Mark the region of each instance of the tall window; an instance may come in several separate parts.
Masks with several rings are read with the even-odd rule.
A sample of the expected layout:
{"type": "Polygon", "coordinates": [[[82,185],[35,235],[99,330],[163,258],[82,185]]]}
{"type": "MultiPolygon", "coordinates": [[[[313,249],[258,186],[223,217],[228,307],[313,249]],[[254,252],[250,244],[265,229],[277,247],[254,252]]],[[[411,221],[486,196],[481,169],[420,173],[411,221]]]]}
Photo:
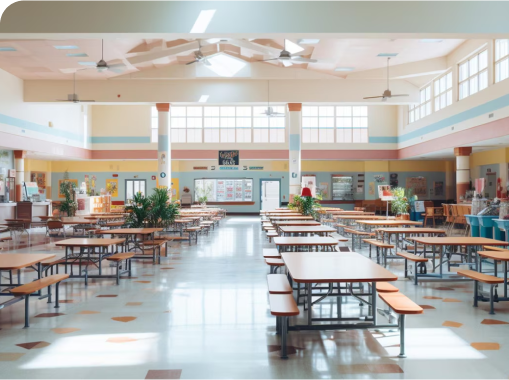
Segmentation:
{"type": "Polygon", "coordinates": [[[509,39],[499,39],[495,41],[495,82],[498,82],[508,78],[509,76],[509,39]]]}
{"type": "Polygon", "coordinates": [[[154,143],[158,142],[158,113],[157,108],[158,107],[155,106],[151,107],[151,142],[154,143]]]}
{"type": "Polygon", "coordinates": [[[420,103],[409,106],[409,124],[431,114],[431,85],[428,85],[420,90],[420,103]]]}
{"type": "Polygon", "coordinates": [[[442,109],[452,104],[452,71],[440,77],[434,81],[434,93],[435,111],[442,109]]]}
{"type": "Polygon", "coordinates": [[[463,99],[488,87],[488,56],[487,50],[484,50],[459,65],[459,99],[463,99]]]}
{"type": "Polygon", "coordinates": [[[307,143],[361,143],[368,142],[368,106],[303,106],[302,113],[302,142],[307,143]]]}
{"type": "Polygon", "coordinates": [[[125,181],[126,187],[125,200],[126,204],[128,204],[132,201],[134,194],[138,193],[139,192],[143,195],[145,195],[146,189],[146,180],[142,179],[143,180],[131,179],[126,179],[126,183],[125,181]]]}
{"type": "Polygon", "coordinates": [[[182,106],[172,106],[170,112],[170,118],[171,142],[177,143],[181,143],[186,142],[186,118],[187,113],[186,111],[186,107],[182,106]]]}
{"type": "Polygon", "coordinates": [[[285,119],[284,115],[285,111],[285,106],[272,106],[273,111],[282,115],[278,116],[268,117],[263,114],[267,108],[265,107],[253,107],[253,143],[263,143],[267,142],[276,143],[284,143],[285,139],[285,119]]]}

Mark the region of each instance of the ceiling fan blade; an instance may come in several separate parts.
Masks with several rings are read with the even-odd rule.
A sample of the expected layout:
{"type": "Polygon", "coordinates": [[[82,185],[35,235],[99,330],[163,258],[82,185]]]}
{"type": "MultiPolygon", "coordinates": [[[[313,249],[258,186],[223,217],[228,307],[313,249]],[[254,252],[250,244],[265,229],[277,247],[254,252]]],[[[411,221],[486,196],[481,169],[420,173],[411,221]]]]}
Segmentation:
{"type": "Polygon", "coordinates": [[[386,97],[382,97],[381,101],[384,102],[386,102],[388,98],[386,97]]]}
{"type": "Polygon", "coordinates": [[[124,64],[122,63],[116,63],[118,64],[108,64],[108,68],[125,68],[128,67],[124,64]]]}
{"type": "Polygon", "coordinates": [[[289,67],[293,65],[291,61],[287,60],[280,60],[280,61],[285,67],[289,67]]]}
{"type": "Polygon", "coordinates": [[[405,97],[410,95],[408,94],[395,94],[391,95],[391,97],[405,97]]]}
{"type": "Polygon", "coordinates": [[[192,61],[185,64],[188,65],[199,62],[198,60],[196,60],[192,61]]]}
{"type": "Polygon", "coordinates": [[[314,63],[319,62],[315,59],[313,59],[301,57],[294,57],[292,56],[291,60],[297,62],[314,63]]]}
{"type": "Polygon", "coordinates": [[[55,101],[64,102],[72,102],[72,100],[68,100],[58,99],[55,101]]]}
{"type": "Polygon", "coordinates": [[[203,59],[202,62],[207,66],[212,66],[212,65],[207,59],[203,59]]]}
{"type": "Polygon", "coordinates": [[[373,99],[380,98],[384,98],[384,96],[374,96],[372,97],[365,97],[362,99],[373,99]]]}
{"type": "Polygon", "coordinates": [[[261,60],[258,62],[262,62],[271,61],[277,60],[280,58],[273,58],[265,60],[261,60]]]}

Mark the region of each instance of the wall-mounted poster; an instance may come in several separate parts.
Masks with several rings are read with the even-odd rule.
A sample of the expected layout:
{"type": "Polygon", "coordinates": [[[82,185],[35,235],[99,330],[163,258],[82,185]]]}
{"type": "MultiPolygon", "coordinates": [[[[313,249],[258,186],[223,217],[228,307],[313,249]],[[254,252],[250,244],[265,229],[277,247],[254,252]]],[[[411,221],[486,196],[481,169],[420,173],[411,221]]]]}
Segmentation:
{"type": "Polygon", "coordinates": [[[38,187],[44,189],[46,186],[46,173],[42,172],[31,172],[31,182],[36,182],[38,187]]]}
{"type": "Polygon", "coordinates": [[[393,187],[398,187],[399,183],[398,177],[398,173],[390,173],[390,185],[393,187]]]}
{"type": "Polygon", "coordinates": [[[226,201],[233,201],[234,199],[234,181],[232,180],[226,180],[225,182],[225,186],[226,190],[225,193],[226,197],[226,201]]]}
{"type": "Polygon", "coordinates": [[[323,197],[321,198],[325,200],[327,199],[330,199],[329,187],[329,183],[327,182],[320,182],[317,187],[318,193],[319,194],[323,197]]]}
{"type": "Polygon", "coordinates": [[[436,196],[443,196],[444,194],[444,185],[443,181],[439,181],[437,182],[433,182],[433,188],[435,197],[436,196]]]}
{"type": "MultiPolygon", "coordinates": [[[[64,179],[58,181],[58,197],[61,198],[65,198],[65,196],[60,192],[61,184],[61,183],[65,181],[66,180],[62,180],[64,179]]],[[[78,188],[78,180],[76,179],[68,179],[67,181],[74,183],[75,187],[78,188]]]]}
{"type": "Polygon", "coordinates": [[[110,193],[112,197],[118,197],[118,179],[106,179],[106,191],[110,193]]]}
{"type": "Polygon", "coordinates": [[[239,151],[237,150],[231,150],[227,151],[219,151],[219,158],[218,163],[219,165],[223,165],[232,166],[232,165],[237,166],[239,165],[239,151]]]}
{"type": "Polygon", "coordinates": [[[419,197],[427,197],[427,189],[426,178],[424,177],[408,177],[406,180],[406,190],[411,189],[413,190],[413,194],[418,196],[419,197]]]}
{"type": "Polygon", "coordinates": [[[375,194],[375,186],[374,182],[369,182],[368,187],[368,193],[370,196],[374,196],[375,194]]]}

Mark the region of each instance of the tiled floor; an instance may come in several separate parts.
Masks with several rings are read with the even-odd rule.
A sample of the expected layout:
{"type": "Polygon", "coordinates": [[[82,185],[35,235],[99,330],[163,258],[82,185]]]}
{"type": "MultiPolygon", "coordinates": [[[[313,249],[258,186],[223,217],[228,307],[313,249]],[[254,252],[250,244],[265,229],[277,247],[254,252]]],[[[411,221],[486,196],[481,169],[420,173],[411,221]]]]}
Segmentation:
{"type": "MultiPolygon", "coordinates": [[[[261,254],[261,247],[271,247],[260,230],[259,217],[230,217],[221,222],[220,228],[201,238],[198,245],[178,244],[171,248],[172,255],[160,265],[135,261],[132,278],[122,280],[118,287],[113,280],[92,280],[87,288],[80,279],[68,280],[61,288],[61,299],[66,300],[57,311],[44,300],[31,300],[31,328],[23,329],[23,303],[18,303],[0,311],[0,378],[332,378],[507,378],[509,374],[509,302],[496,304],[497,315],[489,316],[487,303],[475,309],[471,306],[472,284],[468,282],[424,283],[416,287],[411,282],[402,280],[394,283],[405,294],[426,308],[423,315],[409,316],[407,320],[407,359],[397,359],[399,339],[397,333],[356,331],[290,332],[290,360],[280,360],[278,351],[279,339],[275,335],[275,321],[268,309],[266,278],[268,271],[261,254]]],[[[32,246],[19,248],[16,252],[64,252],[53,245],[40,244],[43,233],[33,233],[32,246]]],[[[402,276],[402,263],[390,261],[389,269],[402,276]]],[[[329,314],[332,306],[325,304],[315,308],[315,313],[329,314]]],[[[351,301],[345,307],[345,312],[354,312],[359,309],[357,302],[351,301]]],[[[33,277],[33,271],[22,275],[33,277]]]]}

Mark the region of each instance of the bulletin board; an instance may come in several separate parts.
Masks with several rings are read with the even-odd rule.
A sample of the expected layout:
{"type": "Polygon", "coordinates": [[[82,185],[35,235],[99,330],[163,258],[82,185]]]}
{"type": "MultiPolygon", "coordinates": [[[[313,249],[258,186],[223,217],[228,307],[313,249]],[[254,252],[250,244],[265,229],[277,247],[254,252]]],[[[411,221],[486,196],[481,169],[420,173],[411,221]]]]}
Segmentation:
{"type": "Polygon", "coordinates": [[[427,195],[427,187],[426,178],[424,177],[408,177],[406,180],[406,189],[413,189],[413,194],[418,196],[419,197],[426,197],[427,195]]]}
{"type": "Polygon", "coordinates": [[[106,179],[106,188],[108,191],[108,185],[109,185],[112,198],[113,197],[118,197],[118,179],[106,179]]]}

